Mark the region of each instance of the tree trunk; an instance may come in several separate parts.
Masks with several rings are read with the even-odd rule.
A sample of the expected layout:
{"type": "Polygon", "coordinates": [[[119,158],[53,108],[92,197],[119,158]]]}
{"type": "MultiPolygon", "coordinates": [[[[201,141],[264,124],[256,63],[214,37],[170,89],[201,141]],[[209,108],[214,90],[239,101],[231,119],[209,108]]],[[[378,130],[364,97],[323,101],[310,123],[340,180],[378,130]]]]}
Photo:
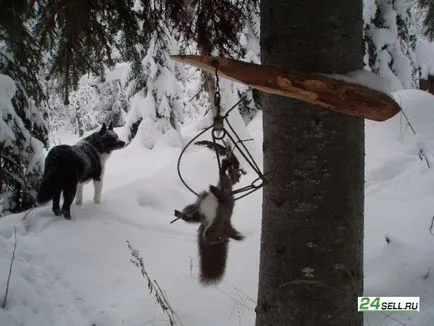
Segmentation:
{"type": "MultiPolygon", "coordinates": [[[[357,297],[363,294],[363,221],[364,197],[364,119],[348,116],[295,100],[263,93],[264,171],[272,174],[271,182],[263,188],[263,209],[257,315],[256,326],[294,326],[363,325],[363,315],[357,311],[357,297]]],[[[303,0],[262,0],[261,5],[261,63],[307,72],[342,73],[362,68],[362,0],[333,0],[325,1],[303,0]]]]}
{"type": "MultiPolygon", "coordinates": [[[[211,110],[212,117],[216,116],[217,114],[217,109],[215,105],[215,100],[214,102],[216,91],[216,86],[215,73],[213,74],[209,72],[205,71],[202,71],[202,76],[204,85],[209,97],[209,102],[211,110]]],[[[202,55],[209,55],[211,54],[211,50],[207,44],[200,44],[199,42],[198,46],[199,52],[202,55]]],[[[206,114],[210,114],[209,110],[208,109],[205,113],[206,114]]]]}
{"type": "Polygon", "coordinates": [[[75,108],[76,114],[77,128],[77,132],[80,138],[81,137],[85,134],[84,133],[82,121],[82,114],[81,109],[80,107],[76,105],[75,108]]]}

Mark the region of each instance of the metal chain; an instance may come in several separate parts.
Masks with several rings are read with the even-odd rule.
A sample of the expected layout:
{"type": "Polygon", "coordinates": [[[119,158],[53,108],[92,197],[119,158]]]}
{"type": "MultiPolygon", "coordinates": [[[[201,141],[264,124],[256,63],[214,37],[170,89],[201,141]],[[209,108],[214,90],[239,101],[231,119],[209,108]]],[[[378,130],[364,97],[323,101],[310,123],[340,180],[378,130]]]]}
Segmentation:
{"type": "MultiPolygon", "coordinates": [[[[228,119],[229,113],[239,105],[244,100],[246,96],[242,97],[237,103],[228,110],[226,112],[224,116],[221,115],[221,97],[219,83],[218,66],[218,62],[216,62],[215,69],[215,80],[216,84],[214,98],[214,103],[216,110],[216,114],[214,118],[213,124],[205,129],[188,142],[181,152],[181,153],[178,159],[177,170],[179,177],[183,184],[193,193],[199,197],[198,193],[188,186],[181,174],[180,165],[182,157],[187,148],[199,137],[207,131],[211,129],[212,141],[216,147],[218,141],[222,141],[224,144],[224,138],[227,136],[233,144],[250,166],[257,173],[257,178],[248,185],[232,191],[233,195],[244,193],[233,200],[238,200],[250,194],[263,187],[268,181],[265,174],[263,174],[251,154],[230,123],[228,119]],[[225,129],[224,122],[225,122],[234,135],[234,137],[225,129]]],[[[216,155],[219,173],[220,185],[222,185],[222,177],[226,169],[222,166],[226,158],[222,158],[217,149],[216,151],[216,155]]]]}
{"type": "Polygon", "coordinates": [[[217,112],[216,116],[220,116],[221,114],[221,108],[220,103],[221,97],[220,93],[219,80],[218,70],[218,66],[217,64],[215,70],[216,88],[214,96],[214,104],[217,112]]]}
{"type": "Polygon", "coordinates": [[[221,114],[221,97],[219,83],[218,66],[218,62],[216,62],[215,67],[215,78],[216,84],[214,98],[214,103],[216,110],[216,114],[214,117],[214,127],[212,131],[213,136],[213,140],[221,140],[225,137],[226,133],[225,129],[224,128],[224,118],[221,114]]]}

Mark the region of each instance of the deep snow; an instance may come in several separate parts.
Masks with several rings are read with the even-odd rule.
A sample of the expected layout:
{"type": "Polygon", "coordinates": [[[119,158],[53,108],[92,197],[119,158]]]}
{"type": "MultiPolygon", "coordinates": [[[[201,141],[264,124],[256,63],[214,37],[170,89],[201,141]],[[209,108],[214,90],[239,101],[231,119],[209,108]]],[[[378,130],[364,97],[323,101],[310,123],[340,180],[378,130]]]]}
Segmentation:
{"type": "MultiPolygon", "coordinates": [[[[167,319],[150,295],[138,269],[131,262],[126,240],[142,253],[149,276],[157,280],[183,324],[189,326],[254,325],[256,292],[258,276],[261,205],[261,190],[237,203],[232,220],[235,228],[247,235],[243,242],[231,242],[225,279],[218,287],[202,288],[197,281],[198,265],[196,238],[196,226],[179,221],[170,225],[174,209],[181,209],[194,200],[194,196],[183,186],[176,173],[176,163],[180,149],[167,141],[158,142],[152,150],[143,147],[139,141],[134,141],[126,148],[114,153],[107,163],[101,205],[91,202],[93,188],[90,184],[84,187],[84,203],[82,207],[72,206],[72,222],[53,216],[49,205],[24,213],[5,217],[0,220],[0,300],[4,293],[14,241],[14,225],[17,231],[18,243],[6,310],[0,310],[0,325],[10,326],[83,325],[109,326],[128,325],[168,325],[167,319]]],[[[434,167],[428,168],[425,160],[420,160],[418,154],[421,148],[428,159],[434,156],[434,97],[418,90],[404,90],[395,93],[417,134],[413,134],[401,114],[383,123],[366,121],[365,295],[398,296],[421,296],[421,313],[366,313],[366,325],[434,325],[433,277],[423,277],[434,264],[434,238],[428,230],[434,212],[434,167]],[[385,240],[385,234],[392,240],[388,245],[385,240]]],[[[215,160],[209,150],[192,146],[186,153],[182,165],[183,176],[192,188],[199,191],[217,180],[215,160]]],[[[248,126],[249,133],[255,140],[249,143],[260,162],[262,142],[260,113],[248,126]]],[[[197,132],[193,124],[182,129],[184,143],[197,132]]],[[[76,142],[75,137],[64,135],[62,141],[68,143],[76,142]]],[[[242,178],[247,182],[254,177],[251,173],[242,178]]]]}

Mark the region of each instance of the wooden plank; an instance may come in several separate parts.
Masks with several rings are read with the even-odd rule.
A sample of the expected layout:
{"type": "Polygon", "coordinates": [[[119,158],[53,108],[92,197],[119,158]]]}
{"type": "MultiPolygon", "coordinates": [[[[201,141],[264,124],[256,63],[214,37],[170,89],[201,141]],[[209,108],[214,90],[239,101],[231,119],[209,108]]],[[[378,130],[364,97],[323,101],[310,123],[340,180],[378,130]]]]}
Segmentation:
{"type": "Polygon", "coordinates": [[[170,57],[179,62],[192,65],[209,72],[214,73],[217,66],[219,76],[224,77],[268,93],[294,98],[345,114],[377,121],[385,121],[400,112],[401,108],[393,99],[386,94],[364,86],[330,78],[321,74],[306,73],[284,70],[275,67],[243,62],[237,60],[218,57],[189,55],[171,55],[170,57]]]}

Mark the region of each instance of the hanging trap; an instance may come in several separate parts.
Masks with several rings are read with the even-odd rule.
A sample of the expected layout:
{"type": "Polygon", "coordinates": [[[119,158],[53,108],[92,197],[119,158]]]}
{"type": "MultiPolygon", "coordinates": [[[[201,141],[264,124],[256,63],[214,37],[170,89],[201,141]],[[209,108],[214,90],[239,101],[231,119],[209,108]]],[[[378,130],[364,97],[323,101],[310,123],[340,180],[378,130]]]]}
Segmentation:
{"type": "MultiPolygon", "coordinates": [[[[232,194],[235,201],[240,199],[254,192],[262,187],[266,184],[266,177],[261,171],[251,154],[244,143],[252,139],[242,140],[238,135],[228,119],[229,114],[233,110],[244,100],[246,96],[244,96],[222,115],[220,102],[221,98],[220,94],[218,70],[216,66],[215,72],[216,82],[216,89],[214,97],[214,103],[216,110],[216,114],[213,120],[213,124],[203,130],[188,142],[181,152],[177,164],[177,171],[180,179],[184,186],[199,198],[200,194],[191,188],[184,179],[180,170],[181,161],[186,150],[192,144],[199,145],[207,147],[215,152],[219,171],[220,181],[223,173],[227,173],[230,179],[233,184],[239,182],[241,175],[246,173],[241,167],[234,151],[236,149],[256,174],[256,178],[248,185],[232,190],[232,194]],[[211,141],[204,140],[202,141],[195,141],[201,136],[211,129],[211,141]]],[[[181,218],[178,216],[171,223],[181,218]]]]}

